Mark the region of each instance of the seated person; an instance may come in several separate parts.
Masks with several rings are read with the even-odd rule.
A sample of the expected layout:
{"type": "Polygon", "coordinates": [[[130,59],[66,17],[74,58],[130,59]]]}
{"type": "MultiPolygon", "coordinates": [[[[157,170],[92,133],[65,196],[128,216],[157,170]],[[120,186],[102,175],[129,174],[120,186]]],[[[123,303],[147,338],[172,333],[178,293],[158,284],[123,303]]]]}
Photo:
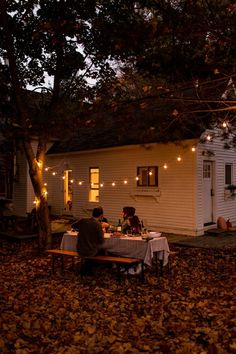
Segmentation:
{"type": "Polygon", "coordinates": [[[128,219],[129,217],[133,217],[135,214],[135,208],[133,207],[124,207],[123,210],[123,218],[121,232],[123,233],[127,233],[128,230],[130,230],[130,225],[128,223],[128,219]]]}
{"type": "MultiPolygon", "coordinates": [[[[77,242],[77,249],[82,257],[90,256],[94,256],[100,253],[104,254],[104,250],[102,250],[102,246],[104,241],[104,236],[102,226],[100,221],[103,216],[103,211],[100,207],[98,208],[94,208],[92,214],[92,218],[85,218],[81,219],[76,223],[76,227],[79,232],[77,242]]],[[[92,265],[90,261],[85,261],[81,269],[81,273],[89,275],[91,272],[92,265]]]]}
{"type": "Polygon", "coordinates": [[[135,216],[129,216],[128,219],[128,224],[130,228],[128,231],[129,231],[133,234],[136,235],[134,234],[138,235],[136,234],[141,234],[141,224],[139,219],[138,216],[134,215],[135,216]]]}
{"type": "Polygon", "coordinates": [[[133,207],[124,207],[123,210],[123,218],[121,232],[116,232],[115,231],[114,236],[121,236],[121,234],[131,233],[136,234],[142,233],[141,232],[141,225],[139,219],[137,215],[135,215],[135,208],[133,207]]]}

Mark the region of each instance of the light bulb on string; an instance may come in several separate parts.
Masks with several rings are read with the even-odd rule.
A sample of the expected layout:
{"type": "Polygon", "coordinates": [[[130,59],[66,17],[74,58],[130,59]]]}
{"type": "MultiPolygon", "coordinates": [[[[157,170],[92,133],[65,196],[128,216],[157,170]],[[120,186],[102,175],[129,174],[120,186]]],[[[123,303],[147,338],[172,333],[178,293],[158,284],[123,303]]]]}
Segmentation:
{"type": "Polygon", "coordinates": [[[196,147],[194,146],[192,146],[191,151],[194,152],[196,151],[196,147]]]}
{"type": "Polygon", "coordinates": [[[165,163],[163,167],[165,168],[163,169],[167,169],[168,167],[169,166],[165,163]]]}
{"type": "Polygon", "coordinates": [[[129,182],[126,180],[124,180],[124,184],[127,184],[129,182]]]}
{"type": "Polygon", "coordinates": [[[139,181],[139,177],[137,175],[136,180],[137,181],[139,181]]]}
{"type": "Polygon", "coordinates": [[[113,188],[116,184],[115,182],[112,182],[112,183],[113,188]]]}
{"type": "Polygon", "coordinates": [[[179,162],[182,160],[181,156],[178,156],[177,159],[178,163],[179,162]]]}
{"type": "Polygon", "coordinates": [[[209,133],[206,138],[208,141],[211,141],[211,135],[209,133]]]}
{"type": "Polygon", "coordinates": [[[104,185],[104,183],[101,183],[100,185],[101,189],[104,185]]]}

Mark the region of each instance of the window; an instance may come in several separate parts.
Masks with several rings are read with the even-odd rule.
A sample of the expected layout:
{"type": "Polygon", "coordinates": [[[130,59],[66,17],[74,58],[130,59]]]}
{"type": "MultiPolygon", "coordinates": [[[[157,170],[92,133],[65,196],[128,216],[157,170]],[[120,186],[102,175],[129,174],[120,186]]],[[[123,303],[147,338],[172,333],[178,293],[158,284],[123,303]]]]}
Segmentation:
{"type": "Polygon", "coordinates": [[[64,209],[69,211],[72,210],[72,191],[73,187],[72,170],[66,170],[65,169],[63,178],[64,180],[64,209]]]}
{"type": "Polygon", "coordinates": [[[148,166],[144,167],[138,167],[137,170],[137,178],[138,176],[137,182],[137,186],[148,187],[157,187],[158,185],[158,167],[156,166],[148,166]]]}
{"type": "Polygon", "coordinates": [[[232,164],[225,164],[225,184],[228,185],[232,184],[232,164]]]}
{"type": "Polygon", "coordinates": [[[89,201],[92,202],[99,202],[99,168],[94,167],[89,169],[89,178],[90,184],[89,197],[89,201]]]}
{"type": "Polygon", "coordinates": [[[211,164],[206,162],[204,162],[203,167],[203,178],[206,179],[210,179],[211,177],[211,164]]]}

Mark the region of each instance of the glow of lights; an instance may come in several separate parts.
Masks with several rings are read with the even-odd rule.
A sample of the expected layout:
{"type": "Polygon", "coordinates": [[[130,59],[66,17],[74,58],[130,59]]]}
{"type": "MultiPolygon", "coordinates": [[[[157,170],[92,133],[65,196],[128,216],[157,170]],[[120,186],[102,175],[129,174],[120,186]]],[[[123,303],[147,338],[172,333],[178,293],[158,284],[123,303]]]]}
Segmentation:
{"type": "Polygon", "coordinates": [[[225,120],[222,125],[224,129],[225,128],[227,127],[227,122],[225,120]]]}
{"type": "Polygon", "coordinates": [[[209,142],[211,140],[211,136],[208,134],[206,138],[209,142]]]}
{"type": "Polygon", "coordinates": [[[112,186],[114,187],[116,185],[115,182],[112,182],[112,186]]]}
{"type": "Polygon", "coordinates": [[[139,177],[137,175],[136,180],[139,181],[139,177]]]}
{"type": "Polygon", "coordinates": [[[39,159],[39,161],[36,160],[36,162],[39,168],[42,167],[42,163],[39,159]]]}
{"type": "Polygon", "coordinates": [[[191,148],[192,152],[195,152],[196,150],[195,146],[194,146],[191,148]]]}
{"type": "Polygon", "coordinates": [[[47,183],[44,183],[44,186],[47,186],[47,183]]]}
{"type": "Polygon", "coordinates": [[[65,179],[65,176],[62,176],[62,179],[65,179]]]}
{"type": "Polygon", "coordinates": [[[129,182],[126,180],[124,180],[124,184],[127,184],[129,182]]]}
{"type": "Polygon", "coordinates": [[[149,173],[150,176],[153,174],[151,170],[149,173]]]}
{"type": "Polygon", "coordinates": [[[167,169],[168,167],[166,163],[165,163],[163,167],[165,168],[163,169],[167,169]]]}
{"type": "Polygon", "coordinates": [[[56,174],[56,172],[53,172],[52,175],[55,176],[56,174]]]}
{"type": "Polygon", "coordinates": [[[46,166],[45,171],[48,171],[50,169],[47,167],[46,166]]]}
{"type": "Polygon", "coordinates": [[[72,183],[75,181],[72,179],[69,181],[72,183]]]}
{"type": "Polygon", "coordinates": [[[102,183],[101,182],[100,187],[103,187],[105,185],[102,183]]]}
{"type": "Polygon", "coordinates": [[[82,181],[79,181],[78,184],[81,185],[82,185],[82,181]]]}
{"type": "Polygon", "coordinates": [[[178,163],[179,162],[182,160],[180,156],[178,156],[177,159],[178,163]]]}

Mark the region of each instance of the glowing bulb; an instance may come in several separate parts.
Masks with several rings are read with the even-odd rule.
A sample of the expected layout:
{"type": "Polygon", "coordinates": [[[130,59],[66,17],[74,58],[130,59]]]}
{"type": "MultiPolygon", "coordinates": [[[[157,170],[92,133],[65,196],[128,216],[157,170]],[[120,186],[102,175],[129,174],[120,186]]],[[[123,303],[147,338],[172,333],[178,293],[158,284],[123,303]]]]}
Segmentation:
{"type": "Polygon", "coordinates": [[[72,179],[69,181],[72,183],[75,181],[72,179]]]}
{"type": "Polygon", "coordinates": [[[182,160],[180,156],[178,156],[177,159],[178,163],[179,162],[182,160]]]}
{"type": "Polygon", "coordinates": [[[52,175],[55,176],[56,174],[56,172],[53,172],[52,175]]]}
{"type": "Polygon", "coordinates": [[[45,171],[48,171],[50,169],[47,167],[46,166],[45,171]]]}
{"type": "Polygon", "coordinates": [[[227,122],[224,121],[222,125],[225,129],[227,126],[227,122]]]}
{"type": "Polygon", "coordinates": [[[137,182],[139,179],[138,175],[136,178],[137,182]]]}
{"type": "Polygon", "coordinates": [[[209,142],[211,140],[211,136],[208,134],[206,138],[209,142]]]}
{"type": "Polygon", "coordinates": [[[39,168],[42,166],[42,162],[39,160],[38,162],[36,159],[36,162],[39,168]]]}
{"type": "Polygon", "coordinates": [[[151,170],[149,173],[150,176],[153,174],[151,170]]]}
{"type": "Polygon", "coordinates": [[[165,168],[163,169],[167,169],[167,167],[168,167],[166,163],[165,163],[163,167],[165,168]]]}
{"type": "Polygon", "coordinates": [[[78,184],[81,185],[82,185],[82,181],[79,181],[78,184]]]}
{"type": "Polygon", "coordinates": [[[127,184],[129,182],[126,180],[124,180],[124,184],[127,184]]]}
{"type": "Polygon", "coordinates": [[[195,152],[196,150],[195,146],[194,146],[191,148],[192,152],[195,152]]]}
{"type": "Polygon", "coordinates": [[[116,185],[115,182],[112,182],[112,186],[115,186],[116,185]]]}
{"type": "Polygon", "coordinates": [[[62,179],[65,179],[65,176],[62,176],[62,179]]]}
{"type": "Polygon", "coordinates": [[[103,187],[105,185],[102,183],[101,182],[100,187],[103,187]]]}
{"type": "Polygon", "coordinates": [[[44,183],[44,186],[47,186],[47,183],[44,183]]]}

